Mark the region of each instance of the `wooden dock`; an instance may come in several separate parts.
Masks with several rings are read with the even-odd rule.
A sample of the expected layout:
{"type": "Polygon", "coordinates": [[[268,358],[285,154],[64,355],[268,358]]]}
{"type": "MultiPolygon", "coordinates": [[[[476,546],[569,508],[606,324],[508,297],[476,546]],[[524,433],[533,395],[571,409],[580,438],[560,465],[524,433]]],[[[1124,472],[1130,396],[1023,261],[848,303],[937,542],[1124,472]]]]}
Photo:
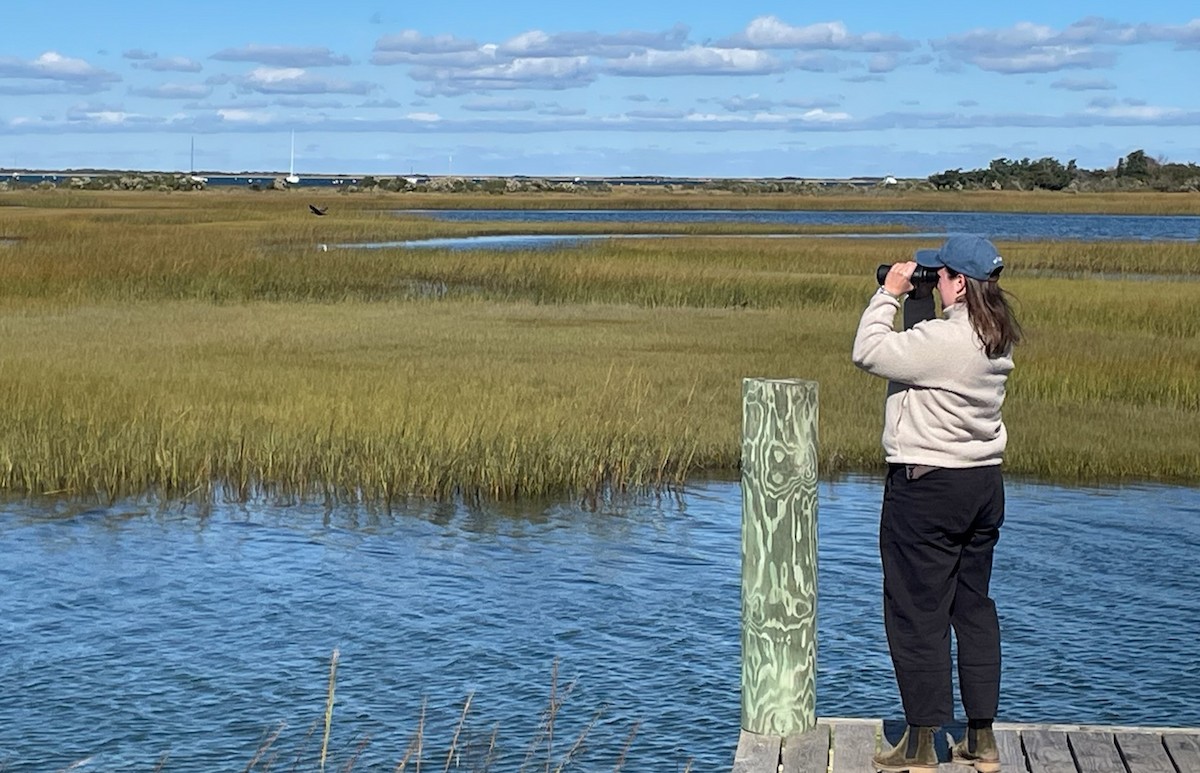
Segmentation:
{"type": "MultiPolygon", "coordinates": [[[[1200,773],[1200,728],[1159,728],[997,723],[995,727],[1003,773],[1200,773]]],[[[732,773],[875,773],[872,757],[880,747],[887,748],[897,742],[906,728],[902,720],[820,719],[813,730],[796,736],[782,737],[741,733],[732,773]]],[[[938,732],[939,773],[968,773],[972,768],[951,763],[947,732],[957,739],[963,735],[962,725],[947,726],[938,732]]]]}

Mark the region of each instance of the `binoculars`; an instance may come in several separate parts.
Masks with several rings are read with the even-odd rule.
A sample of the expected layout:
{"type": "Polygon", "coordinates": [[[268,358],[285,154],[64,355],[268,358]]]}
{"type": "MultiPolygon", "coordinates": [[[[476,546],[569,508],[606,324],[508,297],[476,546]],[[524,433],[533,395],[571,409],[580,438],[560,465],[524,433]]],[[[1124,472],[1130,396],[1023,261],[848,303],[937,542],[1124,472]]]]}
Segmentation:
{"type": "MultiPolygon", "coordinates": [[[[927,284],[935,284],[939,281],[938,273],[938,269],[918,265],[910,279],[912,285],[927,284]]],[[[882,286],[891,268],[890,264],[880,264],[877,269],[877,283],[882,286]]]]}

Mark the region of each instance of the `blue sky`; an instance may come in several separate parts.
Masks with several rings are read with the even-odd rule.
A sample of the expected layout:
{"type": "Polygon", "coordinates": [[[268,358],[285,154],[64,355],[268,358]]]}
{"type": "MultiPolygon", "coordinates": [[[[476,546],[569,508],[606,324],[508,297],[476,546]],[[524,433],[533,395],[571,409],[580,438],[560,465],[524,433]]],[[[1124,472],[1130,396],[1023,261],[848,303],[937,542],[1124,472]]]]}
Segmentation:
{"type": "Polygon", "coordinates": [[[534,1],[251,0],[186,3],[169,0],[5,0],[5,34],[0,42],[0,168],[189,170],[193,142],[197,171],[287,171],[294,131],[296,173],[761,176],[925,175],[951,168],[985,167],[992,158],[1054,157],[1089,168],[1108,167],[1136,148],[1166,160],[1200,162],[1200,7],[1193,2],[879,3],[680,2],[673,0],[534,1]]]}

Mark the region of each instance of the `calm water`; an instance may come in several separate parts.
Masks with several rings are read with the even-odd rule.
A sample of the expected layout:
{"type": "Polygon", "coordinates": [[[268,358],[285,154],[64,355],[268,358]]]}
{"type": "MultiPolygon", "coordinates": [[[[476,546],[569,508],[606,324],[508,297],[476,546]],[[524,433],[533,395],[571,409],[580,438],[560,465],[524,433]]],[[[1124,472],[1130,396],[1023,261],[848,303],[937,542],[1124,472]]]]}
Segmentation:
{"type": "MultiPolygon", "coordinates": [[[[847,233],[836,235],[875,238],[921,238],[940,237],[950,233],[973,233],[1004,240],[1115,240],[1200,241],[1200,216],[1157,216],[952,212],[775,211],[761,210],[665,210],[643,211],[607,210],[404,210],[398,214],[418,214],[448,221],[489,222],[621,222],[638,221],[660,223],[754,223],[798,225],[836,225],[849,227],[847,233]],[[910,229],[911,233],[879,235],[854,233],[853,226],[897,225],[910,229]]],[[[577,235],[556,235],[512,244],[513,238],[482,237],[493,243],[481,243],[471,240],[434,240],[431,244],[410,241],[407,246],[470,247],[536,246],[567,243],[585,238],[577,235]]],[[[515,237],[525,241],[531,237],[515,237]]]]}
{"type": "MultiPolygon", "coordinates": [[[[384,514],[355,508],[217,506],[211,513],[124,505],[90,510],[9,505],[0,510],[0,766],[10,772],[56,770],[87,758],[84,770],[151,769],[166,754],[165,771],[242,770],[266,731],[287,723],[275,746],[284,770],[300,755],[313,769],[318,742],[304,737],[322,715],[330,652],[341,648],[330,763],[339,769],[365,735],[371,737],[354,770],[392,770],[403,754],[427,697],[426,748],[441,765],[466,695],[475,692],[464,738],[464,769],[481,756],[494,726],[498,728],[497,770],[516,770],[527,755],[549,695],[552,664],[558,658],[560,687],[575,683],[555,725],[556,760],[600,711],[577,761],[581,770],[611,770],[636,723],[625,770],[728,770],[739,724],[740,489],[735,482],[692,487],[681,500],[646,500],[589,512],[570,505],[491,508],[421,505],[384,514]]],[[[1200,666],[1194,627],[1200,618],[1200,489],[1152,486],[1096,490],[1009,483],[1009,519],[998,548],[995,581],[1006,646],[1002,719],[1200,726],[1200,666]]],[[[823,715],[899,716],[882,629],[876,544],[879,480],[856,478],[821,486],[818,712],[823,715]]]]}

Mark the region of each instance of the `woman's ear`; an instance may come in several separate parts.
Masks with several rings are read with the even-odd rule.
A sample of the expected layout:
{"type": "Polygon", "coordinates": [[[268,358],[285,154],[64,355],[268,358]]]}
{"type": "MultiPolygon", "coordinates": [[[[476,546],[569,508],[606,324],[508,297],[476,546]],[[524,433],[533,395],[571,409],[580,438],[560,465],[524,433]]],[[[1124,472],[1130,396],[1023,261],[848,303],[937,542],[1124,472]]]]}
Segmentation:
{"type": "Polygon", "coordinates": [[[966,295],[967,277],[963,274],[955,274],[951,280],[954,291],[954,303],[964,299],[966,295]]]}

